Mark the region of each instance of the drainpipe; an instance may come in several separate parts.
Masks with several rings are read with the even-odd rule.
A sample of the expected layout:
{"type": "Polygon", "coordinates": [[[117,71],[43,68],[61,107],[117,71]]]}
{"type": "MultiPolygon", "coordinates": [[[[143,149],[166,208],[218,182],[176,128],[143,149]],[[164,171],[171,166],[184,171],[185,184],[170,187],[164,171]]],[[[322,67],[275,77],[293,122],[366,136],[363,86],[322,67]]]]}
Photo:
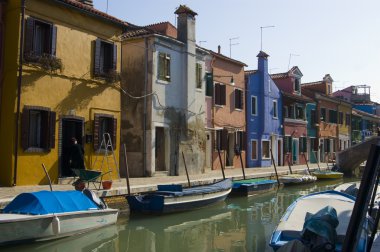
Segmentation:
{"type": "Polygon", "coordinates": [[[145,74],[144,83],[144,110],[143,129],[143,176],[145,177],[147,174],[147,163],[146,156],[147,158],[146,146],[146,142],[147,138],[146,134],[147,122],[147,96],[148,68],[148,38],[144,37],[145,47],[145,59],[144,70],[145,74]]]}
{"type": "Polygon", "coordinates": [[[24,36],[24,32],[25,26],[24,28],[25,10],[25,1],[27,0],[21,0],[21,30],[20,39],[19,44],[20,42],[19,57],[19,68],[18,73],[17,94],[17,100],[16,121],[15,133],[14,154],[15,158],[14,165],[14,171],[13,184],[15,187],[17,179],[18,158],[18,154],[19,132],[20,111],[21,91],[22,78],[23,66],[23,58],[24,36]]]}

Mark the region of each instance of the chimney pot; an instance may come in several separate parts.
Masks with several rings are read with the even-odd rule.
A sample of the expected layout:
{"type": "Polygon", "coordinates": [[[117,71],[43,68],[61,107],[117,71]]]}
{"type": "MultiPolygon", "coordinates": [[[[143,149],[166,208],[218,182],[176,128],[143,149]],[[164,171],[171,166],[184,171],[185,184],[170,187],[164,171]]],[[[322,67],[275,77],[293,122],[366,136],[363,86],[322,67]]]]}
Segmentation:
{"type": "Polygon", "coordinates": [[[221,52],[221,47],[222,46],[218,45],[218,54],[222,53],[221,52]]]}

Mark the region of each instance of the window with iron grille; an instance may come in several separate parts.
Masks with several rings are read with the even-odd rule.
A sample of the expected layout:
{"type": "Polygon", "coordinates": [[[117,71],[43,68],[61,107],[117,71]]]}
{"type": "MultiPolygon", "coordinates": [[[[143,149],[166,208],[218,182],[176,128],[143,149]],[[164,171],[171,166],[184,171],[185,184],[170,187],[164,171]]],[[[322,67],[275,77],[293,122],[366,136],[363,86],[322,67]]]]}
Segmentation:
{"type": "Polygon", "coordinates": [[[171,78],[171,71],[170,73],[171,66],[170,68],[171,63],[171,59],[170,54],[159,52],[158,67],[158,79],[161,80],[165,81],[170,82],[171,78]]]}
{"type": "Polygon", "coordinates": [[[21,144],[24,151],[31,152],[46,152],[55,147],[55,125],[56,113],[45,107],[35,106],[24,106],[22,116],[22,130],[21,144]]]}
{"type": "Polygon", "coordinates": [[[235,109],[243,109],[243,105],[244,97],[243,91],[239,89],[235,89],[234,93],[235,103],[235,109]]]}
{"type": "Polygon", "coordinates": [[[217,105],[226,105],[226,86],[222,84],[218,83],[215,83],[214,88],[215,91],[214,96],[214,104],[217,105]]]}

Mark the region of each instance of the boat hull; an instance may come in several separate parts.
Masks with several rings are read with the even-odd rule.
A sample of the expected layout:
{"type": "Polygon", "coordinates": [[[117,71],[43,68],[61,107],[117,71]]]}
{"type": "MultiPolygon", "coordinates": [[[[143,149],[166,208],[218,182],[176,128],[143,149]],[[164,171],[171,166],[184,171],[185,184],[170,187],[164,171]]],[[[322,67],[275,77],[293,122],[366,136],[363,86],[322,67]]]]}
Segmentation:
{"type": "Polygon", "coordinates": [[[286,186],[300,184],[312,183],[316,181],[317,179],[315,176],[298,174],[288,174],[290,175],[280,176],[279,179],[280,183],[284,184],[284,186],[286,186]]]}
{"type": "Polygon", "coordinates": [[[319,179],[339,179],[343,178],[343,173],[339,172],[320,171],[314,171],[316,172],[312,172],[312,175],[316,176],[318,180],[319,179]]]}
{"type": "Polygon", "coordinates": [[[168,192],[158,191],[147,195],[131,196],[127,196],[127,199],[131,212],[154,213],[168,213],[186,211],[195,209],[203,207],[220,202],[225,200],[228,195],[231,191],[231,187],[232,183],[231,180],[225,181],[219,183],[226,183],[222,185],[223,189],[216,190],[214,191],[210,190],[206,192],[203,192],[202,188],[208,188],[207,186],[195,188],[191,188],[191,190],[195,190],[194,194],[185,191],[176,193],[174,192],[168,192]]]}
{"type": "Polygon", "coordinates": [[[118,214],[118,210],[114,209],[105,209],[101,210],[95,210],[72,212],[55,214],[37,215],[13,214],[0,214],[0,243],[1,245],[24,242],[34,241],[51,240],[82,233],[105,226],[116,223],[118,214]]]}
{"type": "Polygon", "coordinates": [[[267,192],[272,191],[276,188],[278,184],[277,181],[273,180],[265,180],[254,182],[250,182],[247,179],[247,183],[243,183],[245,182],[243,181],[234,182],[232,187],[231,196],[249,196],[263,193],[267,192]]]}

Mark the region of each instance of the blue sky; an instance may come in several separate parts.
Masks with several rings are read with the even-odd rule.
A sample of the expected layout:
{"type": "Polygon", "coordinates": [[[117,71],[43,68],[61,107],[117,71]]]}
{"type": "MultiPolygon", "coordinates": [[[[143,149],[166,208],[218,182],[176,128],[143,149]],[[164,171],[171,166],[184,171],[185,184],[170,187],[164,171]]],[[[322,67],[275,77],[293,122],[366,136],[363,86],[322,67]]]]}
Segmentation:
{"type": "MultiPolygon", "coordinates": [[[[290,59],[290,67],[295,65],[299,67],[303,74],[302,82],[320,81],[326,73],[330,74],[334,80],[334,91],[352,85],[359,85],[366,84],[371,86],[371,99],[380,103],[380,35],[380,1],[376,0],[357,1],[349,0],[254,0],[185,0],[181,1],[173,0],[108,0],[108,14],[137,25],[146,25],[159,22],[168,21],[175,25],[175,18],[174,11],[181,4],[185,4],[198,13],[196,20],[197,41],[208,41],[201,43],[203,47],[217,51],[217,46],[221,44],[222,52],[225,56],[230,56],[230,38],[237,38],[231,41],[239,44],[231,46],[231,57],[247,64],[249,69],[257,69],[257,55],[260,49],[260,26],[276,26],[273,28],[263,29],[263,50],[270,55],[269,66],[271,73],[287,72],[290,59]]],[[[95,8],[105,12],[107,8],[107,0],[94,0],[95,8]]]]}

